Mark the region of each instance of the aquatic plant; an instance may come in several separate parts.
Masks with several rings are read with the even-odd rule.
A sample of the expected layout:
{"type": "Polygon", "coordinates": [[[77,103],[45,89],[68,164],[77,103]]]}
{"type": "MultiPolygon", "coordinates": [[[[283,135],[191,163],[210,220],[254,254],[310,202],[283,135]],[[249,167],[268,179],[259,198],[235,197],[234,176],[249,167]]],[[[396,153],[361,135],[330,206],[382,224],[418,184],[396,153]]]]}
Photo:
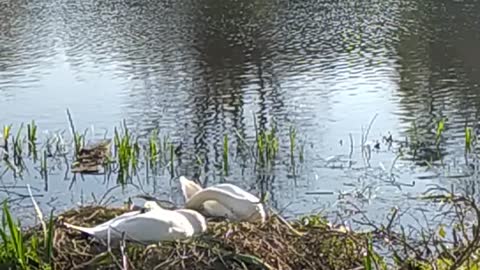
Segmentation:
{"type": "Polygon", "coordinates": [[[438,147],[439,146],[441,137],[445,129],[445,124],[446,118],[442,118],[437,122],[436,135],[435,145],[438,147]]]}
{"type": "Polygon", "coordinates": [[[465,151],[466,153],[470,153],[471,152],[471,148],[473,143],[473,129],[470,127],[465,127],[465,151]]]}
{"type": "Polygon", "coordinates": [[[117,162],[118,166],[118,181],[121,183],[125,183],[125,180],[131,176],[132,172],[136,172],[137,164],[138,160],[138,156],[140,149],[138,142],[134,140],[129,132],[128,128],[125,123],[122,135],[118,131],[116,127],[114,130],[114,141],[116,157],[117,162]]]}
{"type": "Polygon", "coordinates": [[[275,134],[275,130],[271,129],[273,130],[268,130],[259,132],[257,139],[257,156],[260,164],[265,165],[271,163],[275,158],[278,152],[279,148],[279,141],[275,134]]]}
{"type": "Polygon", "coordinates": [[[33,155],[34,160],[36,160],[36,151],[37,131],[37,127],[34,120],[32,120],[30,124],[27,124],[27,133],[28,149],[29,155],[33,155]]]}
{"type": "Polygon", "coordinates": [[[23,150],[23,141],[21,135],[21,133],[23,129],[23,123],[22,123],[19,128],[15,136],[12,137],[13,145],[13,154],[14,164],[21,169],[23,168],[22,158],[23,150]]]}
{"type": "Polygon", "coordinates": [[[300,144],[299,153],[299,160],[302,164],[304,162],[305,146],[304,142],[303,144],[300,144]]]}
{"type": "Polygon", "coordinates": [[[80,150],[84,144],[84,136],[76,132],[73,120],[70,112],[68,108],[67,110],[67,115],[74,144],[74,156],[77,157],[77,156],[80,151],[80,150]]]}
{"type": "Polygon", "coordinates": [[[151,168],[155,169],[157,166],[159,155],[158,136],[158,131],[156,128],[152,133],[149,139],[148,144],[148,157],[149,163],[151,168]]]}
{"type": "Polygon", "coordinates": [[[225,175],[228,175],[229,169],[229,163],[228,159],[229,153],[229,147],[228,136],[229,135],[225,134],[223,140],[223,171],[225,175]]]}
{"type": "Polygon", "coordinates": [[[11,124],[9,125],[5,125],[3,128],[3,132],[2,136],[4,141],[4,148],[7,153],[9,151],[8,144],[8,138],[9,140],[12,125],[11,124]]]}
{"type": "Polygon", "coordinates": [[[173,143],[170,143],[169,146],[170,159],[169,161],[170,169],[170,173],[171,177],[174,177],[174,173],[175,173],[174,169],[175,163],[174,165],[175,159],[175,154],[174,147],[173,143]]]}
{"type": "Polygon", "coordinates": [[[48,166],[47,159],[48,155],[46,150],[44,150],[41,158],[40,165],[40,173],[44,179],[47,179],[48,177],[48,166]]]}
{"type": "Polygon", "coordinates": [[[290,162],[293,167],[295,163],[294,153],[296,140],[296,130],[292,125],[289,129],[289,133],[290,147],[290,162]]]}
{"type": "Polygon", "coordinates": [[[256,162],[263,166],[271,164],[275,158],[279,149],[279,140],[276,136],[276,132],[275,128],[272,123],[272,128],[269,130],[259,130],[256,121],[256,116],[253,117],[254,123],[255,135],[256,157],[256,162]]]}

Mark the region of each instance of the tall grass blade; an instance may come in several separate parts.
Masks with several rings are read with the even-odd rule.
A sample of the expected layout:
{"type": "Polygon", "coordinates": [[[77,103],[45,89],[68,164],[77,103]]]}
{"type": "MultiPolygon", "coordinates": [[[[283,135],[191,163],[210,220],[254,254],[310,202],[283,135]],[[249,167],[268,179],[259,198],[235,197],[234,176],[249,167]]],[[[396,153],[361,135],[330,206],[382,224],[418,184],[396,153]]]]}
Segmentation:
{"type": "Polygon", "coordinates": [[[47,232],[47,235],[45,244],[47,260],[47,263],[50,264],[52,263],[51,258],[52,260],[53,254],[53,243],[54,229],[55,231],[54,224],[54,211],[52,208],[50,215],[47,232]]]}

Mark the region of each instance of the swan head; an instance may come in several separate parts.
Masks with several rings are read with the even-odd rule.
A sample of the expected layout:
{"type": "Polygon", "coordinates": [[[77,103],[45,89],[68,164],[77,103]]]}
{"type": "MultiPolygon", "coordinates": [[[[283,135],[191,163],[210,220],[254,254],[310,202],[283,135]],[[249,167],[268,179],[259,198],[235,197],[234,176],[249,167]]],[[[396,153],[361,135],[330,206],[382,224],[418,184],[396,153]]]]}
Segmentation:
{"type": "Polygon", "coordinates": [[[260,202],[255,204],[254,205],[254,210],[252,214],[250,215],[249,220],[252,221],[256,221],[265,222],[266,218],[266,211],[264,205],[260,202]]]}
{"type": "Polygon", "coordinates": [[[189,200],[194,194],[202,190],[203,188],[198,184],[193,181],[188,179],[184,176],[180,176],[180,178],[179,179],[182,191],[185,201],[189,200]]]}
{"type": "Polygon", "coordinates": [[[205,217],[197,211],[189,209],[177,209],[176,212],[180,213],[188,219],[193,228],[195,233],[202,233],[206,231],[207,229],[207,223],[205,217]]]}

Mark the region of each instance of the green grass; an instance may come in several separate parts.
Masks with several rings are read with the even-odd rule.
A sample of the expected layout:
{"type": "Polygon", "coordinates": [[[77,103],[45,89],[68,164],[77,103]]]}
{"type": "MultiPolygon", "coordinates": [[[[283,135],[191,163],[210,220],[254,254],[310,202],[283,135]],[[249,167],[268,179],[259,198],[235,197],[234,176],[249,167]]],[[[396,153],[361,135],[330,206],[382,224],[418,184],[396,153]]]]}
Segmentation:
{"type": "Polygon", "coordinates": [[[13,269],[20,269],[24,270],[37,269],[52,269],[53,237],[54,228],[53,215],[53,210],[51,214],[45,235],[40,235],[33,234],[26,241],[24,234],[21,229],[21,225],[20,221],[14,222],[6,200],[3,205],[3,210],[2,225],[0,229],[1,242],[0,245],[0,264],[7,265],[13,269]],[[46,252],[40,252],[40,250],[44,250],[46,252]],[[43,244],[42,248],[39,247],[43,244]]]}

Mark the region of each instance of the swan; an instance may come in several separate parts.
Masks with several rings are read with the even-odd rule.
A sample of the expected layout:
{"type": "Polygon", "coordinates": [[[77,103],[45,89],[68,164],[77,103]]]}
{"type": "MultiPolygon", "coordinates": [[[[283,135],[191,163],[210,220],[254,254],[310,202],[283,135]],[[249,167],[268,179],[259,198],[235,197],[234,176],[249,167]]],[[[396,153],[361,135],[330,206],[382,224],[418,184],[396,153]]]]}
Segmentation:
{"type": "Polygon", "coordinates": [[[184,176],[179,176],[180,183],[183,195],[185,199],[185,208],[197,210],[208,216],[221,217],[225,217],[232,220],[241,221],[259,221],[264,222],[266,219],[266,211],[259,198],[235,185],[226,183],[219,184],[204,189],[198,184],[193,181],[188,179],[184,176]]]}
{"type": "Polygon", "coordinates": [[[107,240],[109,233],[111,240],[116,241],[122,239],[122,234],[124,231],[126,240],[136,241],[147,244],[156,243],[163,241],[173,241],[179,239],[184,239],[206,231],[207,227],[205,217],[195,210],[187,209],[168,210],[161,208],[155,201],[147,201],[144,206],[145,210],[128,212],[96,226],[89,228],[66,223],[63,224],[68,228],[80,231],[103,240],[107,240]]]}

